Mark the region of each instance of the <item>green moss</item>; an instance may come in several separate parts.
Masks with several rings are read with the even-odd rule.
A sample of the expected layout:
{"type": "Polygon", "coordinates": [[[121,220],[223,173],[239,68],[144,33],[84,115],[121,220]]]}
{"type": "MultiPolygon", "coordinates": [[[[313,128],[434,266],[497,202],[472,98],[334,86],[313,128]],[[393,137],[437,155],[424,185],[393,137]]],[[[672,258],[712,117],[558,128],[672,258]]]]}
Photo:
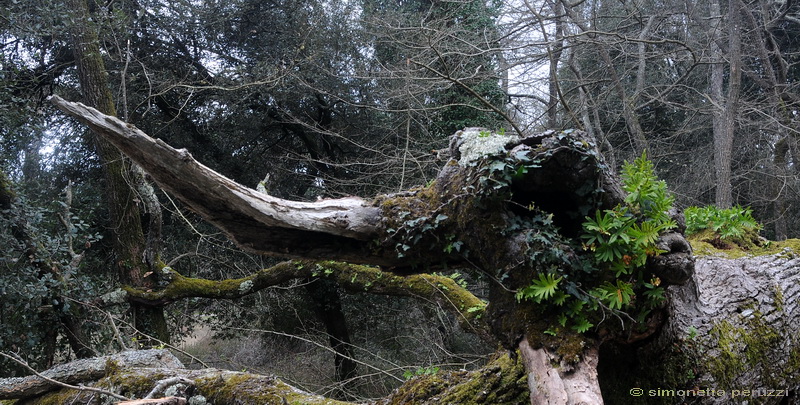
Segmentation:
{"type": "Polygon", "coordinates": [[[97,382],[97,386],[110,390],[117,388],[122,395],[133,398],[141,398],[148,394],[155,385],[157,381],[170,377],[170,375],[160,372],[153,372],[145,376],[127,372],[122,368],[111,373],[107,373],[106,377],[97,382]]]}
{"type": "Polygon", "coordinates": [[[221,404],[234,404],[238,403],[253,404],[294,404],[321,405],[325,404],[332,405],[349,405],[350,403],[332,400],[323,397],[296,391],[291,387],[280,381],[271,377],[242,373],[225,372],[212,377],[199,378],[195,380],[196,386],[201,393],[211,402],[221,404]]]}
{"type": "Polygon", "coordinates": [[[780,286],[776,283],[774,286],[774,291],[773,300],[776,310],[782,312],[784,311],[784,298],[783,293],[780,286]]]}
{"type": "Polygon", "coordinates": [[[255,281],[259,275],[259,273],[243,278],[237,279],[211,280],[185,277],[173,269],[165,266],[161,270],[160,278],[169,283],[164,289],[154,291],[144,290],[128,286],[122,287],[130,296],[153,302],[170,301],[180,298],[190,297],[236,298],[253,290],[256,285],[255,281]]]}
{"type": "Polygon", "coordinates": [[[463,371],[447,372],[441,372],[434,375],[419,376],[405,383],[392,394],[386,403],[393,405],[406,404],[510,404],[529,403],[529,392],[527,386],[527,375],[521,362],[510,358],[507,353],[496,357],[481,369],[470,372],[463,371]]]}
{"type": "Polygon", "coordinates": [[[750,232],[742,238],[726,240],[721,240],[710,230],[703,230],[686,238],[691,243],[695,256],[715,256],[733,259],[752,256],[762,256],[778,254],[787,258],[791,258],[800,252],[800,239],[790,239],[783,241],[767,241],[761,238],[754,232],[750,232]]]}
{"type": "Polygon", "coordinates": [[[86,404],[91,403],[92,398],[96,398],[99,394],[95,393],[65,389],[50,392],[38,397],[26,400],[18,400],[14,405],[53,405],[76,404],[86,404]]]}
{"type": "MultiPolygon", "coordinates": [[[[263,394],[260,389],[256,393],[252,388],[253,382],[251,376],[242,373],[224,378],[220,377],[216,378],[204,378],[196,381],[197,387],[202,394],[208,399],[215,403],[247,403],[252,400],[252,403],[279,404],[282,402],[282,396],[278,395],[270,390],[263,394]]],[[[255,384],[263,383],[262,380],[255,384]]]]}
{"type": "Polygon", "coordinates": [[[561,363],[575,364],[580,361],[586,347],[592,344],[591,340],[587,336],[575,332],[570,329],[552,325],[558,325],[558,321],[547,318],[542,318],[527,324],[527,330],[526,337],[531,347],[536,348],[542,347],[547,348],[549,352],[557,354],[560,357],[553,360],[556,362],[561,363]]]}
{"type": "Polygon", "coordinates": [[[761,377],[763,386],[767,387],[780,386],[784,376],[774,372],[774,361],[776,357],[782,350],[783,340],[779,332],[763,320],[763,315],[758,311],[754,311],[745,308],[745,311],[752,311],[747,315],[743,315],[742,326],[737,326],[727,320],[722,320],[715,323],[710,331],[707,346],[719,351],[717,356],[708,356],[708,370],[718,384],[718,389],[733,389],[738,388],[735,383],[737,378],[744,373],[756,370],[761,377]]]}

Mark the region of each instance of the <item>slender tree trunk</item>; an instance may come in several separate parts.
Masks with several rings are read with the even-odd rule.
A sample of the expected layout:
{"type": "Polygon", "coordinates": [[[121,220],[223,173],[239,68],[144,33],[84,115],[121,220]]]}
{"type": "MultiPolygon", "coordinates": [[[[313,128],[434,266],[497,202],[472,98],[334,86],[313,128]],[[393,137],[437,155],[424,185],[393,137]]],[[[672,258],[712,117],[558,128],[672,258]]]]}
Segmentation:
{"type": "Polygon", "coordinates": [[[712,66],[711,79],[711,93],[715,111],[713,118],[714,155],[716,184],[715,203],[719,208],[727,208],[733,206],[731,167],[733,143],[741,84],[741,38],[738,2],[734,0],[729,0],[728,25],[728,43],[729,73],[727,97],[723,99],[723,88],[724,62],[723,51],[719,45],[722,39],[721,23],[722,19],[719,2],[714,0],[711,6],[712,19],[717,21],[715,30],[711,37],[712,66]]]}
{"type": "Polygon", "coordinates": [[[711,18],[714,22],[710,36],[710,42],[712,62],[710,76],[710,89],[712,104],[712,127],[714,143],[714,162],[716,185],[716,192],[715,201],[718,206],[723,207],[720,203],[726,200],[729,207],[732,198],[724,193],[730,190],[730,159],[724,160],[725,156],[721,148],[725,134],[724,129],[724,111],[723,80],[724,73],[723,52],[718,42],[722,40],[722,20],[719,0],[713,0],[711,4],[711,18]]]}
{"type": "MultiPolygon", "coordinates": [[[[595,47],[607,70],[609,80],[617,93],[622,105],[622,111],[629,134],[631,146],[638,155],[643,151],[648,149],[648,143],[636,111],[636,94],[630,96],[623,85],[622,80],[617,72],[615,63],[612,59],[608,49],[601,41],[597,40],[591,42],[595,47]]],[[[575,25],[585,32],[591,32],[591,29],[572,7],[575,7],[570,4],[561,0],[565,11],[575,25]]],[[[645,31],[650,28],[645,27],[645,31]]],[[[647,34],[643,31],[642,35],[647,34]]]]}
{"type": "MultiPolygon", "coordinates": [[[[107,201],[109,205],[111,226],[114,235],[113,246],[121,282],[138,287],[146,287],[144,275],[153,263],[146,263],[146,257],[155,260],[156,252],[148,252],[141,220],[141,214],[137,201],[150,201],[154,196],[138,195],[146,190],[142,187],[134,188],[144,182],[141,170],[134,168],[133,164],[105,139],[95,136],[93,140],[98,154],[103,162],[107,201]]],[[[72,10],[74,18],[71,29],[73,48],[81,88],[85,103],[106,114],[114,116],[116,112],[107,77],[107,73],[99,46],[97,34],[91,24],[86,0],[67,0],[68,6],[72,10]]],[[[136,328],[140,331],[161,341],[168,341],[169,337],[162,309],[138,306],[134,304],[133,309],[136,328]]]]}
{"type": "Polygon", "coordinates": [[[560,93],[558,77],[558,67],[564,48],[564,30],[563,7],[560,2],[555,1],[551,4],[552,12],[556,16],[555,25],[555,36],[552,51],[548,45],[548,52],[550,59],[549,86],[548,93],[548,128],[553,129],[559,128],[558,121],[558,105],[560,101],[560,93]]]}
{"type": "Polygon", "coordinates": [[[787,223],[785,213],[785,208],[783,198],[783,190],[786,185],[788,176],[787,169],[787,161],[786,156],[789,151],[788,137],[784,137],[776,143],[773,161],[772,191],[775,240],[780,241],[787,239],[787,223]]]}
{"type": "Polygon", "coordinates": [[[312,299],[317,317],[324,323],[330,344],[335,353],[334,357],[335,377],[336,381],[340,383],[340,387],[333,396],[342,399],[353,399],[352,392],[349,388],[352,384],[352,379],[357,376],[357,371],[349,331],[339,295],[337,284],[328,280],[320,279],[306,284],[306,288],[312,299]]]}

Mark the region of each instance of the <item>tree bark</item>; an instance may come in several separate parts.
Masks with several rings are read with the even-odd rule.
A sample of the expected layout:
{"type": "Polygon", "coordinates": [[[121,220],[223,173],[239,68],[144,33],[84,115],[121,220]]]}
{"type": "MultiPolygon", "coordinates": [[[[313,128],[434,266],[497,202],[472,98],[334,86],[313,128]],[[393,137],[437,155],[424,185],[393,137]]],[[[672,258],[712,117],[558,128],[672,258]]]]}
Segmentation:
{"type": "Polygon", "coordinates": [[[606,402],[635,404],[676,403],[681,400],[689,404],[726,404],[750,401],[766,404],[793,403],[792,397],[800,390],[800,371],[795,360],[800,347],[796,338],[800,332],[800,288],[800,274],[797,270],[800,260],[794,249],[787,247],[779,254],[731,259],[710,256],[698,258],[693,278],[685,284],[667,287],[668,303],[665,309],[668,320],[658,334],[644,344],[621,344],[607,342],[601,351],[599,369],[601,385],[606,402]],[[632,389],[640,389],[641,396],[631,396],[632,389]],[[685,395],[675,395],[681,389],[685,395]]]}
{"type": "MultiPolygon", "coordinates": [[[[160,220],[159,205],[151,203],[155,198],[153,190],[147,188],[142,172],[133,166],[130,161],[105,138],[96,135],[93,140],[103,168],[110,215],[111,228],[114,237],[112,242],[119,274],[124,283],[139,286],[146,286],[143,277],[153,263],[147,263],[148,259],[155,261],[159,244],[156,240],[146,241],[139,206],[135,201],[142,199],[151,211],[151,219],[160,220]],[[137,193],[145,193],[140,198],[137,193]]],[[[67,4],[72,13],[71,29],[73,50],[83,97],[86,103],[104,114],[115,116],[116,112],[97,35],[90,17],[86,0],[68,0],[67,4]]],[[[132,307],[136,329],[163,342],[169,342],[169,334],[163,312],[158,308],[134,306],[132,307]]],[[[152,236],[157,236],[160,225],[153,222],[151,226],[152,236]]],[[[150,339],[141,339],[144,343],[150,339]]]]}
{"type": "Polygon", "coordinates": [[[530,393],[530,401],[532,405],[583,404],[604,404],[600,391],[596,388],[599,387],[597,371],[598,355],[597,347],[584,352],[579,363],[575,366],[554,368],[552,362],[561,358],[544,348],[533,349],[525,338],[520,344],[519,351],[528,372],[528,386],[530,393]]]}
{"type": "Polygon", "coordinates": [[[714,104],[714,111],[712,118],[714,145],[714,161],[716,182],[715,205],[720,208],[730,208],[733,204],[731,171],[733,143],[741,84],[741,67],[742,63],[740,22],[738,2],[734,0],[729,1],[727,26],[728,30],[728,50],[725,54],[719,44],[722,40],[722,17],[719,0],[713,0],[711,6],[712,19],[717,23],[713,25],[711,48],[712,57],[711,78],[711,98],[714,104]],[[724,62],[726,55],[728,59],[729,73],[727,97],[723,98],[724,62]]]}
{"type": "MultiPolygon", "coordinates": [[[[183,364],[167,350],[144,350],[128,351],[109,356],[91,358],[78,360],[57,366],[41,373],[42,376],[67,384],[76,384],[98,380],[115,369],[133,367],[181,368],[183,364]]],[[[61,388],[58,384],[34,375],[35,376],[7,378],[0,379],[0,399],[31,398],[61,388]]]]}

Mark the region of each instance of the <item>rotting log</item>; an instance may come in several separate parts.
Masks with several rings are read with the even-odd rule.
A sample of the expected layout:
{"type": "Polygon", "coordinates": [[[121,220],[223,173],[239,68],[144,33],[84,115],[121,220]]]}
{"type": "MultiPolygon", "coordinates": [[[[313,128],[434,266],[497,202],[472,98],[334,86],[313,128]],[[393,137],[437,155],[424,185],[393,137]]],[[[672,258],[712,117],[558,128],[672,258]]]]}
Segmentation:
{"type": "Polygon", "coordinates": [[[796,403],[800,387],[800,252],[800,239],[774,243],[773,253],[728,259],[722,251],[719,256],[697,257],[695,274],[684,285],[672,285],[667,288],[666,322],[650,339],[632,344],[615,341],[606,342],[601,348],[598,370],[603,394],[608,403],[647,404],[728,404],[740,401],[762,404],[787,404],[796,403]],[[634,389],[641,395],[631,395],[634,389]]]}
{"type": "MultiPolygon", "coordinates": [[[[89,373],[75,373],[82,376],[81,381],[85,385],[123,393],[131,397],[142,398],[154,393],[152,387],[158,387],[156,394],[160,395],[169,392],[172,397],[191,403],[205,403],[199,399],[220,405],[230,404],[279,405],[298,403],[309,405],[352,405],[356,403],[333,400],[292,387],[273,376],[214,369],[189,370],[175,364],[165,367],[115,366],[100,377],[88,378],[89,373]]],[[[522,363],[512,359],[506,354],[496,356],[482,368],[472,371],[443,371],[436,374],[412,378],[386,398],[372,402],[376,405],[405,404],[433,405],[438,404],[515,404],[524,403],[528,396],[525,372],[522,363]]],[[[97,393],[60,388],[41,395],[27,397],[14,405],[84,403],[98,397],[97,393]]],[[[156,400],[142,399],[118,404],[162,404],[156,400]]],[[[165,357],[172,356],[166,351],[162,351],[165,357]]]]}
{"type": "MultiPolygon", "coordinates": [[[[572,377],[583,379],[573,397],[600,399],[600,389],[592,369],[599,347],[606,337],[586,336],[568,331],[554,340],[544,335],[549,322],[534,302],[518,302],[514,292],[529,285],[538,271],[533,264],[520,259],[532,249],[527,235],[538,230],[509,226],[510,220],[549,211],[563,238],[579,239],[584,216],[598,209],[611,209],[624,202],[625,195],[615,174],[604,162],[592,139],[580,131],[546,132],[523,137],[505,136],[474,128],[458,132],[451,143],[452,158],[430,186],[367,200],[355,197],[304,204],[275,198],[235,183],[195,161],[187,151],[174,149],[152,138],[132,126],[77,103],[67,102],[53,95],[53,103],[106,138],[148,172],[156,182],[224,232],[241,247],[260,254],[309,259],[329,259],[380,266],[402,276],[451,265],[476,268],[497,282],[490,283],[489,304],[485,316],[492,335],[509,351],[516,351],[524,341],[528,376],[558,375],[562,385],[572,377]],[[490,176],[495,165],[521,169],[501,181],[490,176]],[[534,361],[539,349],[557,362],[534,361]]],[[[661,245],[667,248],[661,259],[649,262],[668,282],[681,283],[692,277],[694,261],[680,232],[662,236],[661,245]]],[[[550,390],[534,390],[531,396],[531,403],[547,403],[552,400],[550,390]]],[[[581,253],[564,242],[563,257],[576,258],[581,253]]],[[[658,323],[640,338],[645,339],[658,331],[658,323]]]]}
{"type": "MultiPolygon", "coordinates": [[[[77,384],[100,379],[113,369],[121,367],[156,367],[169,368],[182,367],[180,361],[169,352],[164,350],[151,349],[128,351],[109,356],[81,359],[54,367],[39,374],[45,377],[65,384],[77,384]]],[[[0,379],[0,399],[30,398],[60,388],[59,385],[38,376],[31,376],[6,378],[0,379]]]]}

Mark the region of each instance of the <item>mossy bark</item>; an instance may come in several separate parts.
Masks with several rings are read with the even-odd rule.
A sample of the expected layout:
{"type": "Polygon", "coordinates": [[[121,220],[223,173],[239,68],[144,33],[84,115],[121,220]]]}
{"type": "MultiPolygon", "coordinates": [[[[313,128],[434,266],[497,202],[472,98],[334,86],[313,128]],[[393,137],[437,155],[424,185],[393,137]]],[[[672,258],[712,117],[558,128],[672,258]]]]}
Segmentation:
{"type": "MultiPolygon", "coordinates": [[[[153,351],[129,361],[130,366],[116,362],[97,362],[98,367],[93,374],[84,373],[80,379],[85,385],[104,389],[131,398],[145,398],[160,382],[179,377],[184,381],[180,387],[175,383],[161,388],[155,395],[161,395],[172,386],[170,393],[185,398],[202,396],[211,403],[222,405],[230,404],[275,405],[295,404],[314,405],[354,405],[355,403],[330,399],[303,391],[291,386],[272,376],[212,369],[190,370],[180,368],[168,351],[153,351]],[[149,356],[161,352],[161,358],[149,356]],[[150,365],[142,364],[144,360],[151,361],[150,365]]],[[[433,375],[416,377],[408,381],[386,398],[373,402],[360,402],[360,404],[388,405],[403,404],[469,404],[514,405],[528,402],[527,378],[522,362],[512,359],[507,353],[495,356],[486,366],[474,371],[439,372],[433,375]]],[[[103,396],[95,392],[87,392],[51,387],[52,391],[10,403],[16,405],[82,403],[103,396]]]]}
{"type": "Polygon", "coordinates": [[[161,267],[159,278],[168,283],[163,289],[152,291],[137,289],[129,286],[124,288],[122,294],[115,294],[114,302],[126,300],[149,306],[160,307],[187,297],[197,297],[227,299],[235,299],[290,280],[299,279],[322,279],[332,281],[341,288],[352,293],[366,293],[382,295],[415,297],[439,303],[444,309],[454,314],[463,328],[491,342],[493,338],[489,335],[484,316],[486,304],[451,278],[445,276],[430,274],[399,275],[379,268],[332,261],[287,261],[262,270],[244,278],[223,280],[218,281],[185,277],[170,267],[161,267]]]}
{"type": "MultiPolygon", "coordinates": [[[[137,203],[140,199],[136,194],[142,190],[134,190],[134,185],[144,183],[141,171],[134,168],[132,163],[111,143],[103,137],[96,136],[91,139],[103,164],[106,192],[110,215],[110,226],[114,237],[112,241],[118,272],[122,281],[127,284],[146,287],[143,275],[150,269],[144,258],[157,256],[154,252],[149,252],[141,220],[141,212],[137,203]]],[[[83,97],[86,103],[107,115],[116,116],[116,110],[108,81],[108,74],[103,60],[96,29],[90,16],[86,0],[68,0],[68,7],[72,11],[71,20],[72,47],[83,97]]],[[[159,308],[135,306],[133,308],[136,329],[158,341],[169,342],[169,334],[163,312],[159,308]]],[[[140,342],[149,342],[148,338],[142,338],[140,342]]]]}
{"type": "Polygon", "coordinates": [[[669,299],[665,311],[667,320],[652,338],[632,344],[616,340],[607,342],[602,347],[598,369],[604,396],[609,403],[654,404],[717,404],[742,403],[775,404],[792,403],[800,388],[800,311],[797,305],[800,294],[800,275],[797,271],[800,261],[795,251],[800,245],[792,240],[780,243],[776,253],[735,258],[715,256],[698,257],[694,277],[686,285],[668,287],[669,299]],[[641,389],[641,396],[631,395],[633,389],[641,389]]]}

